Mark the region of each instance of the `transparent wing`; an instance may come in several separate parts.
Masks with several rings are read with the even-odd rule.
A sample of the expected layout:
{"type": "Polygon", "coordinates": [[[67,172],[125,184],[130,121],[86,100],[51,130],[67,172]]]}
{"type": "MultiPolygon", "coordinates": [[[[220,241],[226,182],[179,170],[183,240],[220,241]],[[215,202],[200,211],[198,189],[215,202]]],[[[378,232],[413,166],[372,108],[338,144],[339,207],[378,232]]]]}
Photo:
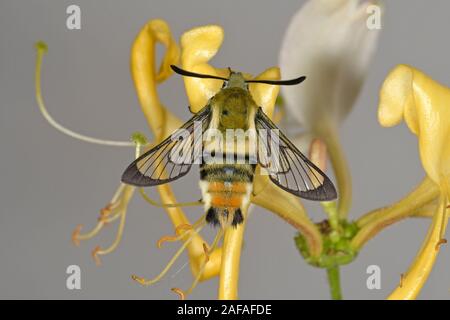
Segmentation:
{"type": "Polygon", "coordinates": [[[201,157],[202,134],[208,127],[210,119],[210,107],[206,106],[181,127],[158,145],[146,152],[130,164],[122,175],[122,182],[132,185],[143,187],[144,186],[153,186],[163,184],[177,179],[187,174],[193,163],[201,157]]]}
{"type": "Polygon", "coordinates": [[[311,200],[325,201],[334,200],[337,196],[336,190],[330,179],[316,166],[301,153],[263,112],[260,107],[255,118],[255,125],[258,132],[258,161],[263,169],[263,173],[266,172],[274,183],[283,189],[299,197],[311,200]]]}

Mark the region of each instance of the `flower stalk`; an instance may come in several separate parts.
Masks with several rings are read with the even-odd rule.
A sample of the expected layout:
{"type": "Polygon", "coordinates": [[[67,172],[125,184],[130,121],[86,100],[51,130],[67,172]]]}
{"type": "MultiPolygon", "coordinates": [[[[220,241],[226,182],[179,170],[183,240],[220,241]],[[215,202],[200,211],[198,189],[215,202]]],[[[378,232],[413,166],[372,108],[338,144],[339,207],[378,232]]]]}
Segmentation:
{"type": "Polygon", "coordinates": [[[332,300],[342,300],[341,286],[340,281],[340,267],[338,266],[332,266],[334,267],[327,268],[327,275],[330,288],[331,296],[332,300]]]}

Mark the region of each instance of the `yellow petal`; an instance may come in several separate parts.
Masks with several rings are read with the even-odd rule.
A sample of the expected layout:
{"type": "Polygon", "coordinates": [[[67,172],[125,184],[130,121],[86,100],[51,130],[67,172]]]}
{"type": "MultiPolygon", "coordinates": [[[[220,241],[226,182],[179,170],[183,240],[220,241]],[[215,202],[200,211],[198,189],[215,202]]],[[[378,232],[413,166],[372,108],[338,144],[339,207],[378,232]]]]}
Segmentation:
{"type": "MultiPolygon", "coordinates": [[[[425,207],[439,198],[440,190],[438,186],[430,179],[427,176],[416,188],[401,200],[392,205],[374,210],[364,215],[357,220],[357,224],[360,229],[356,235],[352,240],[351,244],[355,250],[360,250],[365,243],[376,236],[376,235],[387,227],[396,222],[409,217],[414,216],[425,207]]],[[[436,203],[432,208],[434,214],[436,203]]]]}
{"type": "Polygon", "coordinates": [[[159,99],[157,91],[157,84],[167,79],[172,73],[169,65],[178,63],[179,55],[179,50],[171,34],[170,29],[166,22],[162,20],[150,20],[141,30],[134,41],[131,50],[131,54],[130,65],[132,77],[134,82],[141,108],[156,138],[155,141],[160,141],[167,136],[182,123],[162,105],[159,99]],[[158,72],[156,72],[155,60],[156,46],[159,42],[167,47],[158,72]]]}
{"type": "MultiPolygon", "coordinates": [[[[279,92],[279,86],[270,85],[257,83],[250,83],[249,88],[250,92],[257,105],[261,107],[266,114],[271,118],[273,114],[275,103],[277,97],[279,92]]],[[[280,78],[280,71],[278,67],[273,67],[266,70],[256,77],[254,79],[279,80],[280,78]]]]}
{"type": "MultiPolygon", "coordinates": [[[[194,72],[213,75],[227,78],[230,70],[226,69],[215,68],[208,63],[215,56],[223,41],[224,33],[221,27],[214,25],[208,25],[192,29],[183,34],[181,41],[182,54],[181,59],[182,68],[194,72]]],[[[222,82],[219,80],[184,77],[185,86],[190,105],[190,109],[195,113],[205,106],[210,98],[216,94],[222,87],[222,82]]],[[[279,90],[278,86],[262,84],[250,84],[249,89],[256,103],[263,108],[266,113],[271,116],[279,90]]],[[[254,79],[278,80],[280,76],[279,68],[269,68],[254,79]]],[[[251,78],[250,74],[244,73],[244,75],[247,79],[251,78]]]]}
{"type": "Polygon", "coordinates": [[[434,216],[432,223],[429,229],[427,237],[424,242],[421,249],[415,259],[410,268],[402,280],[400,285],[392,292],[388,298],[390,300],[407,300],[414,299],[417,297],[431,272],[436,259],[439,252],[441,236],[441,231],[446,229],[448,221],[446,214],[446,208],[447,202],[445,196],[442,196],[438,210],[434,216]]]}
{"type": "Polygon", "coordinates": [[[438,83],[420,71],[412,67],[404,65],[399,65],[387,76],[380,93],[380,102],[378,114],[379,122],[384,126],[394,126],[404,119],[411,131],[419,137],[419,148],[422,164],[427,174],[435,183],[440,184],[441,176],[449,176],[450,170],[450,89],[438,83]]]}
{"type": "MultiPolygon", "coordinates": [[[[194,72],[219,76],[224,77],[228,77],[229,73],[228,69],[216,69],[208,64],[209,60],[216,54],[222,43],[224,35],[223,30],[220,26],[212,25],[208,25],[192,29],[183,34],[181,38],[181,45],[182,51],[181,62],[182,68],[194,72]]],[[[204,79],[189,77],[184,77],[184,81],[188,98],[192,112],[197,112],[206,105],[208,100],[219,91],[222,85],[222,81],[210,79],[204,79]]]]}
{"type": "Polygon", "coordinates": [[[240,259],[243,242],[243,238],[247,219],[248,208],[244,208],[243,216],[244,214],[244,222],[235,228],[227,228],[225,231],[222,254],[220,275],[219,282],[218,299],[223,300],[234,300],[238,299],[238,289],[239,275],[240,259]]]}
{"type": "Polygon", "coordinates": [[[450,174],[450,89],[438,83],[420,71],[410,66],[404,65],[399,65],[391,71],[383,84],[380,94],[380,101],[378,113],[379,122],[384,126],[392,126],[400,123],[403,118],[410,129],[418,137],[419,149],[422,164],[428,176],[440,189],[441,200],[438,210],[435,214],[427,236],[421,249],[415,259],[401,285],[390,295],[389,299],[412,299],[416,298],[428,277],[436,260],[440,243],[442,243],[448,221],[446,211],[447,202],[450,194],[447,180],[450,174]]]}

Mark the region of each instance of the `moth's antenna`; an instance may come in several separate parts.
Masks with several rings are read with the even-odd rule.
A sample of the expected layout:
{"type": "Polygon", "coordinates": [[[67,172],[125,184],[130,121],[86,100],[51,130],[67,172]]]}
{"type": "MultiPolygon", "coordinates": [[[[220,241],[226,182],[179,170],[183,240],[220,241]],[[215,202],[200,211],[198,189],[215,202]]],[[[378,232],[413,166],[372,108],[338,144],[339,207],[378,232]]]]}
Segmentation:
{"type": "MultiPolygon", "coordinates": [[[[295,85],[299,84],[307,78],[305,76],[301,76],[301,77],[289,80],[246,80],[245,83],[260,83],[272,85],[295,85]]],[[[174,72],[183,76],[199,78],[214,79],[225,81],[228,81],[229,79],[213,75],[201,74],[185,70],[178,67],[172,64],[171,67],[174,72]]],[[[231,68],[228,68],[231,76],[232,73],[231,68]]]]}
{"type": "Polygon", "coordinates": [[[246,83],[260,83],[274,85],[295,85],[299,84],[305,80],[307,78],[304,76],[302,76],[297,78],[288,80],[246,80],[246,83]]]}
{"type": "Polygon", "coordinates": [[[228,81],[228,79],[217,76],[211,75],[202,74],[196,73],[182,69],[174,65],[171,65],[171,67],[174,72],[183,76],[199,78],[203,78],[214,79],[225,81],[228,81]]]}

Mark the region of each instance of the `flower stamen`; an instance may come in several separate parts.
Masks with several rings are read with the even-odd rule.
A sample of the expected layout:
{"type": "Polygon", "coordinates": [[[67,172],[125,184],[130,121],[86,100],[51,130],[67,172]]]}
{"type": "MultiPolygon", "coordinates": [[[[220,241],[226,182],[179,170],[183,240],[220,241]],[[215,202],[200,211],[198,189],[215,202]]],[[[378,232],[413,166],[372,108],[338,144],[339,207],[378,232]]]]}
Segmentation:
{"type": "Polygon", "coordinates": [[[76,246],[80,246],[80,240],[88,240],[92,238],[98,234],[102,229],[106,225],[114,221],[118,218],[122,216],[123,212],[124,202],[123,193],[125,189],[125,184],[121,183],[112,198],[108,205],[101,209],[97,224],[92,230],[85,234],[81,234],[82,225],[78,225],[75,229],[72,234],[72,241],[76,246]]]}
{"type": "Polygon", "coordinates": [[[205,263],[207,263],[208,262],[210,258],[209,251],[208,247],[206,243],[203,243],[203,247],[205,258],[205,263]]]}
{"type": "Polygon", "coordinates": [[[444,239],[440,239],[436,245],[435,248],[436,251],[438,251],[441,245],[447,244],[447,239],[443,238],[444,239]]]}
{"type": "Polygon", "coordinates": [[[202,200],[195,201],[191,202],[187,202],[170,204],[160,203],[150,198],[145,192],[143,188],[139,188],[139,192],[145,201],[149,203],[150,205],[158,207],[167,208],[181,207],[198,206],[203,205],[203,204],[202,200]]]}
{"type": "Polygon", "coordinates": [[[108,209],[111,207],[106,207],[100,210],[100,215],[98,219],[98,223],[96,225],[92,230],[85,234],[81,234],[82,225],[78,225],[75,229],[72,234],[72,241],[76,246],[80,246],[80,240],[88,240],[92,238],[98,234],[102,229],[106,225],[114,221],[122,215],[122,211],[118,211],[111,214],[114,210],[108,209]]]}
{"type": "Polygon", "coordinates": [[[107,220],[108,216],[111,214],[112,210],[110,205],[107,205],[107,206],[101,209],[100,211],[100,215],[98,219],[99,222],[107,220]]]}
{"type": "Polygon", "coordinates": [[[168,242],[175,242],[180,240],[185,234],[181,234],[183,235],[175,236],[171,236],[167,235],[162,237],[157,241],[157,246],[159,250],[161,248],[163,243],[168,242]]]}
{"type": "Polygon", "coordinates": [[[80,240],[87,240],[92,238],[93,237],[98,234],[98,232],[102,229],[105,224],[103,221],[99,221],[95,227],[90,231],[88,233],[82,234],[81,235],[81,230],[83,226],[81,224],[76,227],[72,234],[72,242],[77,246],[81,245],[80,244],[80,240]]]}
{"type": "Polygon", "coordinates": [[[97,266],[101,266],[101,261],[99,257],[98,258],[98,253],[102,250],[100,246],[98,246],[94,248],[91,254],[97,266]]]}
{"type": "Polygon", "coordinates": [[[161,280],[170,269],[176,261],[178,258],[184,251],[194,238],[196,234],[200,232],[202,228],[206,225],[206,222],[202,222],[201,226],[197,228],[197,230],[190,232],[192,233],[189,237],[178,250],[166,266],[161,272],[161,273],[154,278],[149,280],[146,279],[132,274],[132,278],[135,282],[136,281],[142,285],[147,286],[151,285],[161,280]]]}
{"type": "Polygon", "coordinates": [[[160,238],[157,243],[157,247],[160,249],[161,248],[163,243],[168,242],[175,242],[181,240],[186,236],[188,232],[199,227],[204,220],[205,216],[204,215],[192,225],[187,223],[181,224],[175,228],[175,235],[167,235],[160,238]]]}
{"type": "Polygon", "coordinates": [[[80,246],[79,236],[83,225],[79,224],[74,230],[71,237],[72,241],[76,247],[80,246]]]}
{"type": "Polygon", "coordinates": [[[120,217],[122,212],[120,211],[118,211],[113,214],[112,213],[109,217],[107,216],[100,216],[98,220],[100,221],[98,222],[102,222],[106,225],[110,223],[115,221],[116,220],[120,217]]]}
{"type": "MultiPolygon", "coordinates": [[[[100,255],[104,255],[108,254],[112,252],[116,249],[120,242],[122,237],[125,224],[126,220],[126,210],[121,210],[118,214],[121,218],[118,229],[116,237],[113,243],[106,249],[101,249],[100,247],[96,247],[92,253],[92,255],[95,260],[97,265],[100,265],[101,263],[99,256],[100,255]]],[[[99,222],[102,223],[104,222],[99,222]]]]}
{"type": "Polygon", "coordinates": [[[186,296],[182,289],[178,288],[172,288],[171,291],[172,291],[179,295],[180,300],[185,300],[186,296]]]}
{"type": "Polygon", "coordinates": [[[210,257],[210,253],[214,251],[222,238],[222,237],[224,233],[224,228],[220,228],[215,237],[213,242],[211,246],[212,247],[208,249],[208,247],[204,242],[203,245],[204,254],[205,258],[199,271],[196,277],[191,286],[186,292],[186,296],[192,293],[192,292],[195,288],[200,280],[203,274],[210,257]]]}

